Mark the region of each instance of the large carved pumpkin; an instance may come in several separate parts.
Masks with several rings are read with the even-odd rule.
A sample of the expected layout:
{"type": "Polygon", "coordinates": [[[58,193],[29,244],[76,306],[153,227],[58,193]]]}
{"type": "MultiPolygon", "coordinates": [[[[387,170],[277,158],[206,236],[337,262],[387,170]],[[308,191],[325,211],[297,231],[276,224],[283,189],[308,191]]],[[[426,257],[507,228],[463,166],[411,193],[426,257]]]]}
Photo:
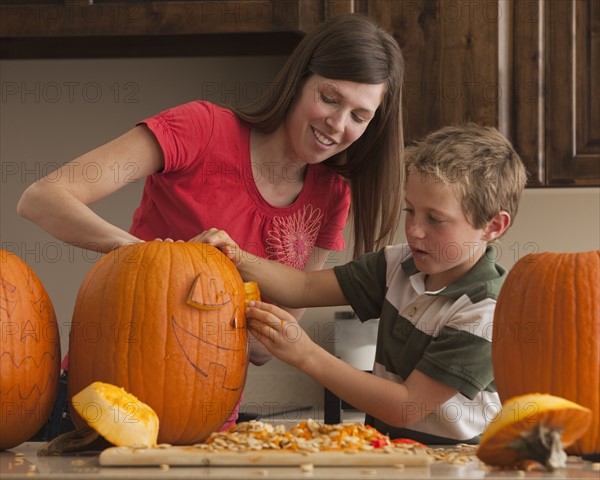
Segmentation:
{"type": "Polygon", "coordinates": [[[498,298],[494,321],[492,346],[495,381],[502,403],[511,397],[537,392],[550,394],[570,400],[590,409],[593,415],[590,429],[567,452],[575,454],[600,454],[600,250],[580,253],[544,253],[528,255],[517,262],[509,273],[498,298]]]}
{"type": "Polygon", "coordinates": [[[0,327],[2,335],[0,349],[0,449],[12,448],[27,440],[37,432],[48,419],[55,403],[59,381],[60,365],[60,339],[55,313],[50,299],[40,280],[24,261],[15,255],[4,250],[0,250],[0,327]]]}
{"type": "MultiPolygon", "coordinates": [[[[245,319],[246,286],[232,262],[215,247],[199,243],[151,241],[117,249],[103,257],[91,268],[79,291],[74,311],[70,339],[68,393],[70,398],[93,382],[104,382],[121,387],[149,405],[158,415],[160,422],[158,441],[162,443],[187,444],[201,441],[225,422],[238,402],[245,382],[249,353],[245,319]]],[[[81,427],[83,421],[76,416],[75,422],[81,427]]]]}

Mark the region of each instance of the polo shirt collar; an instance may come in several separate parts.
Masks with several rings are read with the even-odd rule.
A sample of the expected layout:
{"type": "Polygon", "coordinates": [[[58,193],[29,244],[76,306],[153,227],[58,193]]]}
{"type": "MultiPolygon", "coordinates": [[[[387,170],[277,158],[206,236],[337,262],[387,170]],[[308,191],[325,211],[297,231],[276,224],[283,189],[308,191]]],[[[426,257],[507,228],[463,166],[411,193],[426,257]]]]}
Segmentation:
{"type": "Polygon", "coordinates": [[[458,298],[472,289],[473,284],[479,284],[499,279],[506,274],[506,270],[496,263],[497,253],[496,249],[493,245],[488,245],[484,254],[472,268],[464,275],[452,283],[437,291],[427,291],[425,288],[425,282],[426,274],[418,270],[412,256],[407,259],[401,264],[404,272],[408,277],[414,289],[418,294],[439,295],[454,298],[458,298]]]}

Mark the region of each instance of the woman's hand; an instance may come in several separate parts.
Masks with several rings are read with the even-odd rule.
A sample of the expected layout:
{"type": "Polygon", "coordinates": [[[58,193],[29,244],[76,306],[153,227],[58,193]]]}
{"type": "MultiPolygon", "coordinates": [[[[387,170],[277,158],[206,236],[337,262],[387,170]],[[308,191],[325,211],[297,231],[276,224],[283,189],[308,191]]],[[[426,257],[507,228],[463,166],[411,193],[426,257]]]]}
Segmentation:
{"type": "Polygon", "coordinates": [[[212,245],[222,251],[234,264],[238,265],[242,261],[244,252],[239,247],[224,230],[220,230],[215,228],[212,228],[197,235],[188,241],[193,242],[200,242],[212,245]]]}
{"type": "Polygon", "coordinates": [[[300,368],[302,363],[316,346],[292,315],[288,312],[272,304],[252,300],[246,310],[246,315],[248,323],[248,328],[252,335],[276,357],[285,362],[296,367],[300,368]]]}

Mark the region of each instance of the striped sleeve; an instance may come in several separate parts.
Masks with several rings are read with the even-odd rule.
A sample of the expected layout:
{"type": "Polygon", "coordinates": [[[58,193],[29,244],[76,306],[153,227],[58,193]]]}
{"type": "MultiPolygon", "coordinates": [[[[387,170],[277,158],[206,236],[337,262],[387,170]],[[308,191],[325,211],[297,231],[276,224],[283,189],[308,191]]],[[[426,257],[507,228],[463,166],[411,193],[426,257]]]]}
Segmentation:
{"type": "Polygon", "coordinates": [[[493,373],[491,353],[491,336],[494,306],[496,301],[488,298],[472,305],[466,295],[461,300],[467,303],[440,331],[427,347],[422,358],[416,366],[418,370],[432,378],[458,389],[466,398],[473,399],[481,391],[488,389],[493,389],[493,373]]]}
{"type": "Polygon", "coordinates": [[[372,319],[380,316],[386,293],[386,261],[384,250],[381,250],[363,255],[358,259],[341,266],[334,267],[334,272],[345,296],[361,321],[372,319]]]}

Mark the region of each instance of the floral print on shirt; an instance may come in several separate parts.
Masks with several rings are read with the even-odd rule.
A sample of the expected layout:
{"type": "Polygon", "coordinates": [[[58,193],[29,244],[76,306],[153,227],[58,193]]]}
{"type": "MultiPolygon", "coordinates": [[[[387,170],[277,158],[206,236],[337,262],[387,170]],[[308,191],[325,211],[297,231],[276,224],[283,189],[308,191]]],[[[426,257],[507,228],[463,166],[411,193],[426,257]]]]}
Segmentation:
{"type": "Polygon", "coordinates": [[[297,212],[292,215],[285,217],[277,216],[273,218],[271,231],[270,229],[266,240],[267,246],[266,250],[270,259],[274,259],[294,268],[301,269],[305,267],[316,241],[318,233],[320,230],[323,214],[319,208],[315,208],[310,204],[304,206],[303,210],[297,212]]]}

